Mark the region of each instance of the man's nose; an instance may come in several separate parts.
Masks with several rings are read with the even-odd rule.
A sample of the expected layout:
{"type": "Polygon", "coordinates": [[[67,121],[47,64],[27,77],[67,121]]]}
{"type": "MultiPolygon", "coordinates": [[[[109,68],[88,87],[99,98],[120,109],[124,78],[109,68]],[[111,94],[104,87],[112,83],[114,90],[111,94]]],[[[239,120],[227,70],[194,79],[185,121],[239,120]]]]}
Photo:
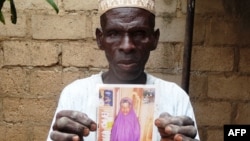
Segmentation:
{"type": "Polygon", "coordinates": [[[127,53],[128,53],[134,50],[135,46],[132,40],[128,34],[125,34],[121,42],[120,46],[120,50],[122,50],[127,53]]]}

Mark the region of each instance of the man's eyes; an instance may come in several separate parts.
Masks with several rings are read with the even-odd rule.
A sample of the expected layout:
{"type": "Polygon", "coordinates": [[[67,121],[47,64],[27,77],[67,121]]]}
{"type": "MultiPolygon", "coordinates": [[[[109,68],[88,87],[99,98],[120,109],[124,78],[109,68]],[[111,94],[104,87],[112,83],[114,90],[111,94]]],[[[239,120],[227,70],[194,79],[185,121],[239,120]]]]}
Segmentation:
{"type": "Polygon", "coordinates": [[[145,37],[146,36],[146,32],[144,31],[136,31],[131,34],[135,37],[145,37]]]}
{"type": "MultiPolygon", "coordinates": [[[[142,30],[137,30],[139,31],[132,31],[127,34],[127,36],[130,36],[132,38],[143,38],[147,36],[147,32],[142,30]]],[[[110,31],[108,32],[107,32],[106,36],[112,38],[114,38],[126,36],[126,33],[121,32],[117,31],[110,31]]]]}
{"type": "Polygon", "coordinates": [[[110,37],[116,37],[122,35],[117,31],[111,31],[107,33],[107,36],[110,37]]]}

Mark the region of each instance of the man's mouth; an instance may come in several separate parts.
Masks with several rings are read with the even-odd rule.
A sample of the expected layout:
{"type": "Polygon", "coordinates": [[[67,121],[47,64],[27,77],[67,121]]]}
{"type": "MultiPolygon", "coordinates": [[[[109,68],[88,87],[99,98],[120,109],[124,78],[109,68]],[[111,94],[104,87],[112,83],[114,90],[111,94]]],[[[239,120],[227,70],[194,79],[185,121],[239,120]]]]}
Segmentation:
{"type": "Polygon", "coordinates": [[[136,68],[137,66],[137,62],[133,61],[122,61],[118,62],[118,65],[121,69],[126,70],[131,70],[136,68]]]}

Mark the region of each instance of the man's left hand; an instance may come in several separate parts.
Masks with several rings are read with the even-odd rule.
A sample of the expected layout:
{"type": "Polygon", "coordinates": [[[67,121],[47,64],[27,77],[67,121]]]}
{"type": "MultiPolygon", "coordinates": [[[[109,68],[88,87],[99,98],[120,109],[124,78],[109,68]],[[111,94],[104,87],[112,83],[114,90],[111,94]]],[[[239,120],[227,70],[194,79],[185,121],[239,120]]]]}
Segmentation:
{"type": "Polygon", "coordinates": [[[155,125],[157,126],[162,139],[160,140],[163,141],[196,141],[198,140],[194,139],[197,133],[197,130],[194,125],[194,121],[189,117],[185,116],[171,116],[170,114],[166,113],[162,113],[155,121],[155,125]]]}

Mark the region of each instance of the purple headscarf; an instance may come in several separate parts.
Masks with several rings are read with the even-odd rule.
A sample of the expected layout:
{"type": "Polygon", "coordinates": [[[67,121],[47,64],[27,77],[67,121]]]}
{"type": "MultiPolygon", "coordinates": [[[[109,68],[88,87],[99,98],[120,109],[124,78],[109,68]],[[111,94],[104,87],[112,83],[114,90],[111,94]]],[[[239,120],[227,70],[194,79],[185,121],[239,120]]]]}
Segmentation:
{"type": "Polygon", "coordinates": [[[130,107],[130,110],[128,114],[126,115],[123,114],[121,110],[119,110],[119,112],[114,122],[111,132],[111,141],[139,141],[140,139],[140,127],[138,119],[135,112],[133,108],[133,104],[131,99],[129,98],[122,98],[120,103],[120,107],[123,103],[129,103],[130,107]]]}

